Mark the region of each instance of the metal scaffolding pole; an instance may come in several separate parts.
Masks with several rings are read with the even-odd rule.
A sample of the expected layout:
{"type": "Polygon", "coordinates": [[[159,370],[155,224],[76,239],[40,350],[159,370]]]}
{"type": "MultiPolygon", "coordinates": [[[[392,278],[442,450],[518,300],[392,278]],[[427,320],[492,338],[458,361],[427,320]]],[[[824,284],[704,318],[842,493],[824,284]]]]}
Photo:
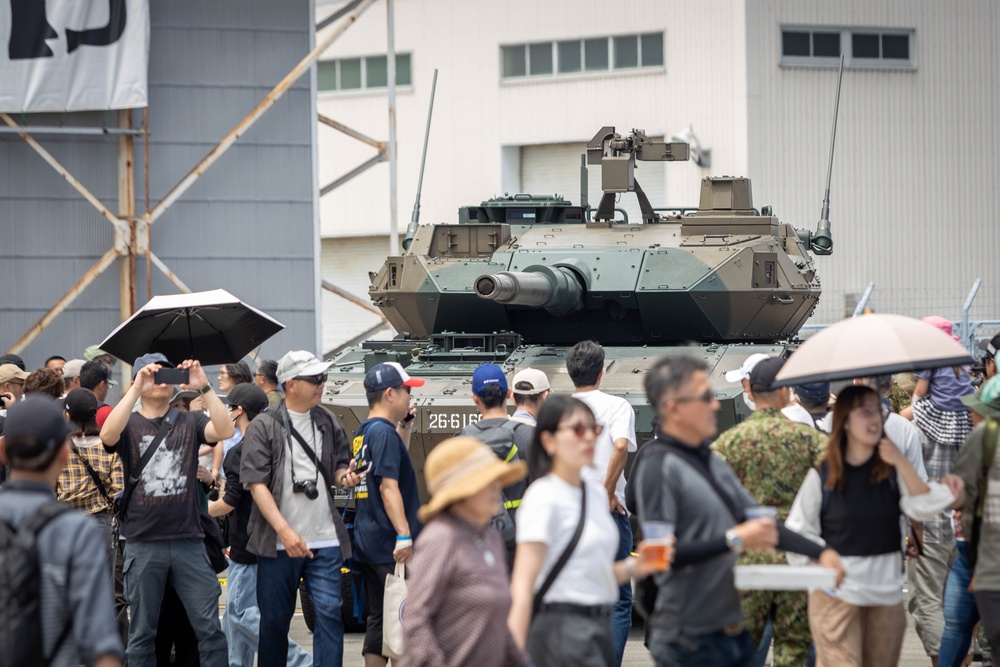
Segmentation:
{"type": "Polygon", "coordinates": [[[389,137],[388,145],[389,161],[389,195],[390,217],[389,240],[389,256],[399,256],[398,208],[397,203],[396,108],[396,65],[394,37],[394,0],[387,0],[387,70],[389,137]]]}
{"type": "Polygon", "coordinates": [[[352,25],[373,4],[374,0],[362,0],[355,10],[325,39],[294,67],[285,78],[274,87],[253,110],[230,131],[151,211],[148,218],[150,225],[154,222],[197,181],[206,170],[211,166],[277,102],[297,80],[304,75],[324,51],[352,25]]]}

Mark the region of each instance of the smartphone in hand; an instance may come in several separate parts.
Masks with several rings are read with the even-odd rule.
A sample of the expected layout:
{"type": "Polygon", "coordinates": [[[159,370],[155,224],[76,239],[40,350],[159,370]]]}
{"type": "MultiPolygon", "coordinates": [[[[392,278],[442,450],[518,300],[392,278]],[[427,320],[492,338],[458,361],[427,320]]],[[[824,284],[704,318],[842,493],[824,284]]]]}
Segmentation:
{"type": "Polygon", "coordinates": [[[189,369],[167,368],[162,368],[155,372],[153,377],[156,384],[187,384],[189,381],[189,369]]]}

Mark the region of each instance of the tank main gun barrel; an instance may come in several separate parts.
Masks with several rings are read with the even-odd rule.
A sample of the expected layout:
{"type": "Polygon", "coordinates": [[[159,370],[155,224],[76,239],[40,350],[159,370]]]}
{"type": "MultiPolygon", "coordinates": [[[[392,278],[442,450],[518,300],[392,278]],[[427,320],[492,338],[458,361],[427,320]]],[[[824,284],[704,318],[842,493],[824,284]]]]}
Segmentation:
{"type": "Polygon", "coordinates": [[[543,308],[555,316],[565,316],[581,310],[583,306],[583,288],[571,270],[559,267],[533,266],[522,272],[503,272],[479,276],[474,282],[474,290],[480,298],[492,300],[505,305],[516,305],[543,308]]]}

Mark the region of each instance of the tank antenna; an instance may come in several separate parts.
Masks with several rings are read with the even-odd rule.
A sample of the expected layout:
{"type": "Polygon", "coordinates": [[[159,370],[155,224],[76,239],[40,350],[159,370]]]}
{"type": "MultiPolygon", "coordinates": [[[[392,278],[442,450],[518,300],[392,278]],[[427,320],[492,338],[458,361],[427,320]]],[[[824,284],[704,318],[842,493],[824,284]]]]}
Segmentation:
{"type": "Polygon", "coordinates": [[[821,219],[818,223],[816,232],[811,235],[810,247],[813,252],[819,255],[832,255],[833,243],[832,236],[830,231],[831,225],[829,218],[830,192],[839,108],[840,97],[844,66],[844,57],[842,53],[840,61],[838,80],[836,91],[834,114],[831,138],[831,142],[825,191],[821,212],[821,219]]]}
{"type": "Polygon", "coordinates": [[[407,228],[405,236],[402,244],[404,251],[407,251],[415,235],[419,225],[420,209],[420,199],[430,131],[436,89],[436,85],[439,69],[435,68],[433,75],[431,92],[425,130],[425,135],[419,172],[418,183],[415,200],[410,222],[407,228]]]}

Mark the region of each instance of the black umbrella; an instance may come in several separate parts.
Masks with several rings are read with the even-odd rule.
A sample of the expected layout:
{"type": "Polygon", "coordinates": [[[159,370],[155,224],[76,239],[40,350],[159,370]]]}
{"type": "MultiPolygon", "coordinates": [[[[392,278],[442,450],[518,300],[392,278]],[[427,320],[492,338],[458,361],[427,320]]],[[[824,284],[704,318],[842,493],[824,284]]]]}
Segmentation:
{"type": "Polygon", "coordinates": [[[284,325],[263,312],[243,302],[224,289],[154,297],[127,320],[120,325],[98,346],[127,363],[146,353],[160,352],[174,363],[190,358],[199,360],[203,365],[234,363],[282,329],[284,325]]]}

